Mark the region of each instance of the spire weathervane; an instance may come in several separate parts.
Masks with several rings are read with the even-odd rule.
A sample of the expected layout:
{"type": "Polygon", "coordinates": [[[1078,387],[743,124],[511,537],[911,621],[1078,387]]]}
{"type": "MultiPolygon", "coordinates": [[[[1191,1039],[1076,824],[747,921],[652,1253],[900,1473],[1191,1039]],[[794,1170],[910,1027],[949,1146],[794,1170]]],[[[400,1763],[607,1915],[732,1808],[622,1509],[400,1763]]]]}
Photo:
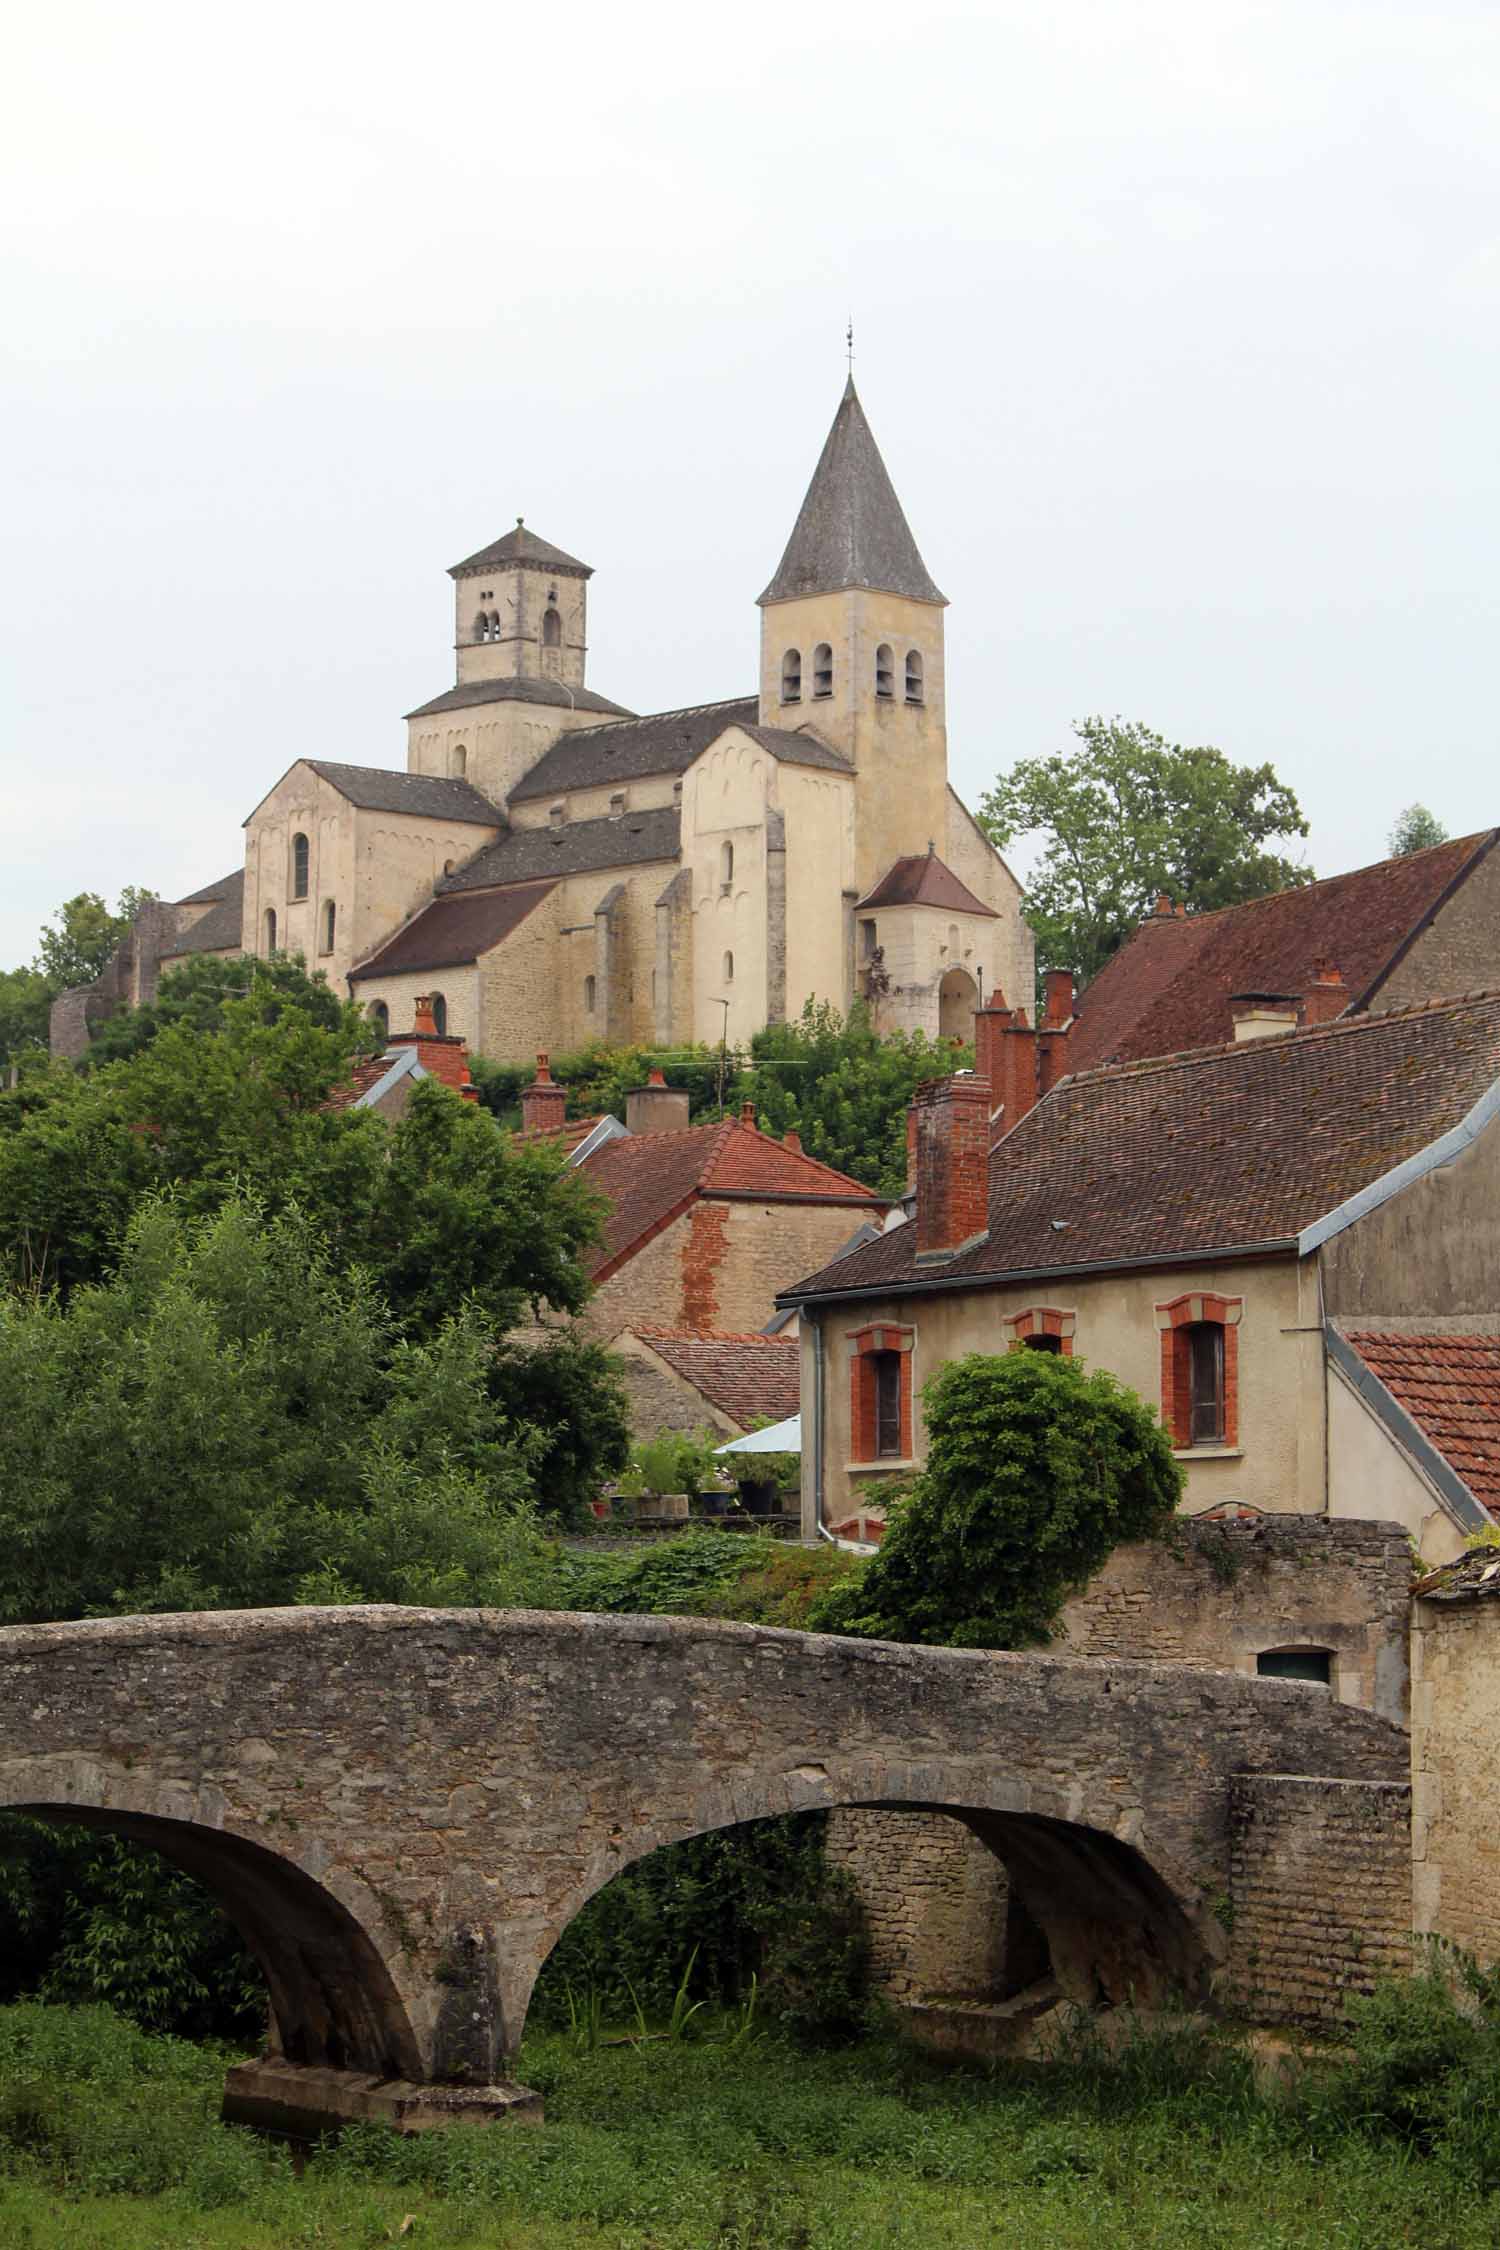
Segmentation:
{"type": "Polygon", "coordinates": [[[846,348],[848,367],[851,379],[854,361],[854,333],[851,313],[846,330],[846,348]]]}

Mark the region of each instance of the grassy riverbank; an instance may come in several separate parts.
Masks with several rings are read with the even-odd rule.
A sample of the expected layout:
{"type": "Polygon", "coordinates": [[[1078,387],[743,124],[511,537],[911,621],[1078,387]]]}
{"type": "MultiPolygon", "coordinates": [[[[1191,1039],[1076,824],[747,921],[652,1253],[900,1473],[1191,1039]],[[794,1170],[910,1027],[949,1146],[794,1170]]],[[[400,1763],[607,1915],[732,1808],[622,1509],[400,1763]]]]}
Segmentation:
{"type": "Polygon", "coordinates": [[[712,2045],[617,2046],[582,2055],[555,2037],[528,2046],[522,2073],[548,2095],[546,2127],[463,2131],[406,2142],[364,2129],[310,2160],[297,2178],[286,2154],[215,2120],[223,2057],[205,2049],[147,2036],[99,2009],[0,2009],[0,2241],[10,2250],[272,2250],[409,2242],[417,2250],[562,2250],[596,2244],[618,2250],[954,2250],[1003,2242],[1009,2250],[1302,2250],[1377,2250],[1408,2243],[1432,2250],[1487,2250],[1500,2236],[1500,2203],[1481,2157],[1456,2144],[1421,2154],[1409,2135],[1360,2117],[1346,2082],[1287,2104],[1258,2099],[1240,2056],[1212,2045],[1143,2043],[1109,2067],[1092,2060],[991,2074],[938,2067],[880,2039],[834,2053],[807,2054],[768,2036],[739,2052],[712,2045]]]}

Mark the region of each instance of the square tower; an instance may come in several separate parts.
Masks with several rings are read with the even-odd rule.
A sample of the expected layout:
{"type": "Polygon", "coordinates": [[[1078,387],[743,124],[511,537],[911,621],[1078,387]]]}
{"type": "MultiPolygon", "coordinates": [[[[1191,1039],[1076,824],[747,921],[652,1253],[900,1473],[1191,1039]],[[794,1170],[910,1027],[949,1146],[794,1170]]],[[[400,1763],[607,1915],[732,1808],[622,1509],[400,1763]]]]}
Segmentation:
{"type": "Polygon", "coordinates": [[[575,688],[583,686],[585,672],[587,583],[592,568],[534,535],[519,517],[513,531],[450,569],[455,585],[455,637],[458,683],[519,678],[552,680],[575,688]]]}

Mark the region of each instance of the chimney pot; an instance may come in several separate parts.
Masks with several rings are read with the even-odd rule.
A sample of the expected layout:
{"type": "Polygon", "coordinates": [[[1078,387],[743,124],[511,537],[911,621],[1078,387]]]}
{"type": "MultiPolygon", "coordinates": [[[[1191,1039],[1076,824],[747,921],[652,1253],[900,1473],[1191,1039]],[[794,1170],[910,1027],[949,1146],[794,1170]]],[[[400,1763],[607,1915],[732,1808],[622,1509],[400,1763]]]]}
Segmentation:
{"type": "Polygon", "coordinates": [[[1327,1023],[1338,1018],[1349,1004],[1350,995],[1338,967],[1324,956],[1315,961],[1312,981],[1303,997],[1303,1022],[1308,1025],[1327,1023]]]}
{"type": "Polygon", "coordinates": [[[997,988],[990,1004],[975,1011],[976,1080],[986,1086],[989,1105],[1002,1110],[1004,1130],[1008,1132],[1035,1104],[1038,1097],[1038,1037],[1028,1023],[1025,1009],[1007,1009],[997,988]]]}
{"type": "Polygon", "coordinates": [[[750,1130],[756,1130],[756,1113],[753,1103],[745,1100],[740,1107],[740,1124],[750,1130]]]}
{"type": "Polygon", "coordinates": [[[525,1132],[549,1132],[561,1129],[566,1117],[566,1091],[551,1079],[547,1053],[538,1053],[536,1078],[523,1092],[521,1098],[522,1128],[525,1132]]]}
{"type": "Polygon", "coordinates": [[[438,1037],[438,1032],[433,1009],[432,996],[417,996],[414,1002],[414,1029],[418,1037],[438,1037]]]}
{"type": "Polygon", "coordinates": [[[690,1098],[687,1089],[668,1086],[659,1068],[652,1068],[645,1086],[632,1089],[627,1093],[625,1124],[632,1135],[686,1130],[689,1124],[690,1098]]]}
{"type": "Polygon", "coordinates": [[[783,1137],[783,1145],[797,1154],[802,1152],[802,1145],[799,1133],[794,1129],[789,1129],[783,1137]]]}
{"type": "Polygon", "coordinates": [[[1074,1013],[1074,982],[1072,969],[1048,969],[1044,976],[1044,1004],[1043,1027],[1056,1030],[1071,1021],[1074,1013]]]}

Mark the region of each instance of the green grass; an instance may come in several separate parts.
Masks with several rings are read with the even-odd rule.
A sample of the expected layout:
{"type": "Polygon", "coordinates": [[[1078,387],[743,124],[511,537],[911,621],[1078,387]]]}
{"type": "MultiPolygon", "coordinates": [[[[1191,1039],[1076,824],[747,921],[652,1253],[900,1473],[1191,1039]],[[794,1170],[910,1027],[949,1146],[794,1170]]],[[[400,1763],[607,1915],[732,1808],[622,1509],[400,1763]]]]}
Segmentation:
{"type": "Polygon", "coordinates": [[[141,2033],[102,2009],[0,2008],[0,2241],[6,2250],[271,2250],[409,2242],[417,2250],[565,2250],[961,2250],[1002,2243],[1010,2250],[1381,2250],[1407,2243],[1429,2250],[1487,2250],[1500,2236],[1500,2196],[1482,2193],[1458,2161],[1364,2132],[1336,2097],[1273,2105],[1255,2096],[1242,2057],[1207,2041],[1141,2042],[1113,2066],[1086,2055],[1045,2069],[960,2070],[923,2060],[893,2040],[809,2055],[768,2036],[744,2052],[687,2043],[575,2053],[556,2036],[529,2044],[521,2074],[548,2096],[544,2128],[463,2129],[407,2141],[364,2127],[311,2158],[298,2178],[286,2152],[216,2121],[223,2055],[141,2033]]]}

